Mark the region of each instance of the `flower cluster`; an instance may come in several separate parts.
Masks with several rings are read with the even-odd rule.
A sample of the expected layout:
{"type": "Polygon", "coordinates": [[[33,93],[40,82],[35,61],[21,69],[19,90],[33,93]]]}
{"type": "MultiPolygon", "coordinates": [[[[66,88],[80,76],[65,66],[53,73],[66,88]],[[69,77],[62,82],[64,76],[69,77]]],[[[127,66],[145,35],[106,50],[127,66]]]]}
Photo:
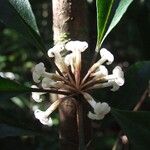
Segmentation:
{"type": "MultiPolygon", "coordinates": [[[[124,83],[124,74],[121,68],[117,65],[109,76],[107,68],[102,64],[110,65],[114,61],[114,57],[107,49],[103,48],[100,51],[100,59],[91,66],[83,78],[81,78],[82,62],[81,55],[88,47],[88,43],[83,41],[71,41],[65,44],[57,44],[52,48],[48,50],[48,57],[53,58],[58,71],[55,73],[51,73],[47,72],[45,67],[42,62],[36,65],[33,70],[33,78],[34,82],[41,84],[42,88],[48,91],[51,90],[62,93],[62,94],[67,95],[62,98],[60,98],[53,103],[46,111],[42,111],[38,109],[35,110],[35,117],[40,120],[40,122],[46,125],[49,125],[51,121],[50,115],[59,105],[63,100],[69,96],[73,96],[77,95],[82,94],[85,100],[90,104],[93,109],[93,112],[89,111],[87,115],[90,119],[99,120],[103,119],[106,114],[110,112],[110,107],[107,103],[103,102],[96,102],[93,98],[89,93],[91,90],[99,88],[111,87],[111,91],[115,91],[119,89],[124,83]],[[65,50],[69,52],[64,58],[61,56],[61,52],[65,50]]],[[[32,92],[32,98],[37,102],[41,102],[42,100],[40,96],[45,93],[40,93],[32,92]]]]}

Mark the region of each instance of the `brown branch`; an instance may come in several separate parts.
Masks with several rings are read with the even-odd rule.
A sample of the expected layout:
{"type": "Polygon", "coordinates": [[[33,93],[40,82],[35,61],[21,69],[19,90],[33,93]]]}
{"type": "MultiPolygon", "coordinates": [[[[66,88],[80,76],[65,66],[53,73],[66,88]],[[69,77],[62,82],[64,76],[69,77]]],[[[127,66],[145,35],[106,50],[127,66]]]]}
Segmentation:
{"type": "Polygon", "coordinates": [[[138,111],[141,106],[143,103],[145,99],[148,94],[148,87],[144,92],[140,99],[134,108],[133,111],[138,111]]]}

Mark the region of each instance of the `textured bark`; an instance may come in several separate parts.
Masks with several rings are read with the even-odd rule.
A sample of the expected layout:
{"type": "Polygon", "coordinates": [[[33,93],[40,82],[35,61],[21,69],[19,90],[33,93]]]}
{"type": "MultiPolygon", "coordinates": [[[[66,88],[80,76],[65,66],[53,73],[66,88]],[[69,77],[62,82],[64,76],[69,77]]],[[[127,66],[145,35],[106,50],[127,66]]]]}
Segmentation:
{"type": "MultiPolygon", "coordinates": [[[[53,0],[53,24],[54,40],[54,44],[61,42],[64,42],[70,39],[73,40],[82,40],[87,41],[88,39],[87,25],[86,14],[87,16],[86,9],[86,1],[84,0],[53,0]]],[[[63,150],[78,150],[79,148],[79,143],[78,124],[77,109],[78,105],[82,105],[83,111],[83,128],[84,132],[85,144],[87,144],[91,138],[91,126],[90,121],[87,117],[87,103],[83,102],[83,98],[78,98],[78,101],[72,98],[66,100],[64,100],[59,107],[60,121],[60,149],[63,150]]]]}
{"type": "Polygon", "coordinates": [[[70,39],[87,40],[88,34],[87,30],[86,9],[86,1],[84,0],[54,0],[52,1],[53,11],[53,22],[54,42],[55,44],[58,42],[70,39]]]}

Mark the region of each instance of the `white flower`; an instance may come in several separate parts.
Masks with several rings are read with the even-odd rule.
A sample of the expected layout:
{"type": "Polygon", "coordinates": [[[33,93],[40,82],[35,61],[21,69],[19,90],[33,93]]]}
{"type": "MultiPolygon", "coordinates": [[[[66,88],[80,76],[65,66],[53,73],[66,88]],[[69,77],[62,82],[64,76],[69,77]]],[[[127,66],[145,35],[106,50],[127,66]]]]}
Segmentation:
{"type": "Polygon", "coordinates": [[[124,83],[124,74],[121,68],[122,67],[116,66],[113,71],[113,74],[109,75],[106,75],[102,77],[102,80],[106,81],[102,83],[98,83],[92,86],[90,89],[95,89],[108,87],[112,87],[111,90],[112,91],[117,91],[121,85],[122,86],[124,83]]]}
{"type": "Polygon", "coordinates": [[[100,59],[103,64],[106,60],[108,62],[106,63],[107,65],[111,64],[114,60],[114,57],[107,49],[103,48],[100,50],[101,59],[100,59]]]}
{"type": "Polygon", "coordinates": [[[46,112],[45,114],[45,112],[38,109],[37,108],[34,112],[35,118],[37,119],[44,125],[52,126],[53,123],[51,117],[48,117],[46,112]]]}
{"type": "Polygon", "coordinates": [[[42,102],[41,94],[42,95],[45,93],[37,92],[32,92],[32,99],[35,101],[39,103],[42,102]]]}
{"type": "Polygon", "coordinates": [[[110,82],[112,87],[111,90],[112,91],[114,92],[118,90],[120,87],[116,82],[112,81],[107,81],[110,82]]]}
{"type": "Polygon", "coordinates": [[[50,117],[49,117],[52,112],[56,109],[61,102],[61,100],[56,100],[46,111],[42,111],[38,109],[37,108],[34,112],[35,118],[39,119],[39,120],[42,124],[51,126],[52,125],[52,121],[50,117]]]}
{"type": "Polygon", "coordinates": [[[72,51],[73,52],[78,51],[82,52],[86,50],[88,47],[88,43],[84,41],[72,41],[68,42],[65,46],[65,47],[68,51],[72,51]]]}
{"type": "Polygon", "coordinates": [[[7,78],[12,80],[16,79],[16,75],[14,73],[10,72],[0,72],[0,77],[7,78]]]}
{"type": "Polygon", "coordinates": [[[75,69],[79,70],[80,72],[81,66],[81,52],[85,51],[88,47],[88,43],[84,41],[72,41],[68,42],[65,46],[66,50],[71,51],[72,51],[72,53],[67,55],[65,58],[65,62],[67,65],[68,67],[70,64],[72,72],[74,73],[75,69]]]}
{"type": "MultiPolygon", "coordinates": [[[[88,47],[88,43],[84,41],[72,41],[68,42],[65,46],[65,47],[68,51],[72,51],[72,52],[69,56],[70,60],[71,59],[73,60],[68,61],[68,65],[72,66],[71,67],[71,70],[75,77],[75,80],[77,88],[78,88],[80,83],[80,79],[81,63],[81,52],[85,51],[88,47]]],[[[67,56],[66,59],[68,59],[67,56]]]]}
{"type": "Polygon", "coordinates": [[[96,120],[100,120],[104,118],[106,114],[110,112],[110,108],[108,104],[104,102],[103,103],[99,102],[95,105],[94,109],[94,113],[90,112],[88,113],[88,117],[91,119],[96,120]]]}
{"type": "Polygon", "coordinates": [[[60,53],[60,52],[64,50],[64,44],[56,44],[53,48],[49,49],[48,52],[47,51],[49,57],[54,57],[55,59],[55,63],[60,70],[63,74],[66,74],[68,70],[67,71],[67,67],[66,64],[65,64],[63,59],[60,53]]]}
{"type": "MultiPolygon", "coordinates": [[[[42,92],[32,92],[32,95],[31,96],[33,100],[39,103],[42,102],[41,94],[42,95],[46,93],[42,92]]],[[[30,86],[33,88],[39,88],[35,85],[30,86]]]]}
{"type": "Polygon", "coordinates": [[[92,73],[96,71],[98,67],[100,67],[103,63],[107,61],[106,65],[107,63],[107,65],[111,64],[114,60],[114,57],[107,49],[103,48],[100,50],[101,59],[99,59],[96,63],[95,62],[89,70],[86,76],[87,77],[92,73]]]}
{"type": "Polygon", "coordinates": [[[116,66],[113,70],[113,74],[109,75],[103,78],[110,81],[112,82],[110,83],[115,83],[119,86],[122,86],[124,83],[124,73],[121,68],[122,67],[116,66]]]}
{"type": "Polygon", "coordinates": [[[89,118],[95,120],[99,120],[103,119],[106,114],[109,113],[110,109],[109,105],[107,103],[103,102],[104,103],[98,102],[98,103],[93,99],[91,95],[85,92],[82,93],[84,97],[87,101],[92,107],[94,109],[94,113],[93,113],[90,111],[89,110],[88,116],[89,118]]]}
{"type": "Polygon", "coordinates": [[[54,47],[49,49],[47,53],[49,57],[55,57],[55,56],[60,54],[60,52],[64,50],[64,44],[56,44],[54,47]]]}
{"type": "Polygon", "coordinates": [[[57,81],[57,82],[49,78],[45,77],[46,78],[43,78],[42,82],[42,86],[45,90],[46,89],[53,87],[56,88],[60,88],[61,87],[63,83],[61,81],[57,81]]]}
{"type": "MultiPolygon", "coordinates": [[[[64,97],[60,98],[53,103],[46,111],[42,111],[37,108],[34,108],[34,114],[37,119],[43,124],[47,125],[51,125],[52,121],[50,115],[59,105],[64,99],[70,98],[74,98],[82,94],[84,98],[90,105],[93,111],[89,111],[88,116],[90,119],[99,120],[103,119],[108,112],[109,114],[111,107],[105,102],[96,102],[93,98],[88,92],[89,90],[99,88],[111,87],[111,90],[114,91],[118,90],[120,86],[124,85],[124,74],[122,70],[119,66],[115,67],[112,74],[108,75],[108,71],[106,67],[101,64],[105,63],[108,65],[114,61],[114,57],[107,49],[103,48],[100,50],[100,54],[101,58],[91,66],[83,78],[84,71],[81,70],[84,66],[82,68],[81,63],[82,65],[81,53],[85,51],[88,47],[88,43],[84,41],[69,41],[67,44],[63,43],[57,44],[52,48],[48,50],[48,56],[54,58],[53,60],[57,69],[58,74],[45,72],[46,70],[43,63],[40,63],[35,66],[33,72],[33,79],[36,83],[40,83],[43,89],[41,91],[55,93],[65,95],[64,97]],[[64,57],[61,56],[63,50],[67,50],[69,54],[64,57]]],[[[32,95],[33,99],[38,102],[41,102],[42,100],[40,96],[45,93],[37,92],[33,92],[32,95]]],[[[41,90],[34,90],[39,91],[41,90]]]]}
{"type": "Polygon", "coordinates": [[[108,70],[107,69],[104,65],[100,65],[98,69],[97,69],[95,73],[91,73],[91,76],[102,77],[108,75],[108,70]]]}
{"type": "Polygon", "coordinates": [[[39,83],[40,81],[40,79],[43,75],[45,71],[45,68],[43,63],[41,61],[39,64],[35,65],[34,70],[33,68],[33,73],[32,74],[34,82],[39,83]]]}
{"type": "Polygon", "coordinates": [[[75,65],[75,58],[74,53],[73,53],[66,55],[66,56],[64,60],[65,63],[68,67],[70,65],[71,66],[71,70],[74,75],[75,68],[74,63],[75,65]]]}

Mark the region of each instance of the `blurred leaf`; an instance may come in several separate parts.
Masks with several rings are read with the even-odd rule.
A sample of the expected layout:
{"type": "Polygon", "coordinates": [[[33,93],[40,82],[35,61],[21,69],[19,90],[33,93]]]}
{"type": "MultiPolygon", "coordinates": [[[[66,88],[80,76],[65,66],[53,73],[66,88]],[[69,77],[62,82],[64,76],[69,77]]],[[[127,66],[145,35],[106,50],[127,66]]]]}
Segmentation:
{"type": "Polygon", "coordinates": [[[144,92],[148,87],[148,83],[150,79],[150,61],[144,61],[142,62],[138,62],[133,65],[129,68],[125,74],[125,83],[119,90],[115,92],[111,92],[111,96],[110,94],[108,94],[112,99],[111,98],[112,104],[112,105],[118,108],[131,110],[132,109],[133,109],[136,104],[140,99],[144,92]]]}
{"type": "Polygon", "coordinates": [[[30,92],[31,90],[31,89],[23,85],[16,83],[15,81],[3,78],[0,77],[0,101],[3,100],[5,100],[15,96],[22,93],[30,92]]]}
{"type": "Polygon", "coordinates": [[[106,37],[110,32],[117,24],[119,22],[123,15],[126,11],[128,7],[131,3],[133,0],[101,0],[96,0],[97,14],[97,42],[96,51],[99,51],[99,49],[101,46],[103,42],[106,37]]]}
{"type": "Polygon", "coordinates": [[[150,112],[138,112],[124,111],[120,110],[112,109],[112,111],[111,111],[113,115],[116,119],[119,124],[123,130],[127,135],[129,139],[129,143],[131,144],[131,149],[134,150],[148,150],[149,148],[150,126],[150,112]]]}
{"type": "Polygon", "coordinates": [[[8,108],[7,109],[3,108],[0,105],[0,137],[12,136],[30,135],[46,135],[50,134],[47,132],[51,131],[49,127],[45,127],[37,120],[31,115],[29,110],[23,111],[23,109],[19,109],[18,107],[8,108]],[[4,132],[1,132],[2,131],[4,132]]]}
{"type": "Polygon", "coordinates": [[[22,129],[15,127],[10,126],[5,124],[0,124],[0,138],[3,138],[9,136],[14,136],[29,135],[33,135],[36,133],[32,132],[28,131],[29,130],[22,129]]]}
{"type": "Polygon", "coordinates": [[[0,21],[9,27],[13,29],[14,29],[20,33],[33,44],[39,49],[43,51],[45,51],[45,48],[42,41],[40,36],[39,33],[34,15],[31,8],[30,4],[28,0],[0,0],[0,21]]]}

